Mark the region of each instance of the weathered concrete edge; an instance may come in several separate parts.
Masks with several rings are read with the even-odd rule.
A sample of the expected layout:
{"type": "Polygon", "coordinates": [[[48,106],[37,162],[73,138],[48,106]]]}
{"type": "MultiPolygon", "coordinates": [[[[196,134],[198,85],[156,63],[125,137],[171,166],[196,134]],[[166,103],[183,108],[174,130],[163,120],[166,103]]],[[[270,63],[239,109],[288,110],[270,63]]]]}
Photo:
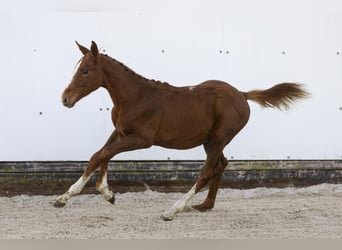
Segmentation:
{"type": "MultiPolygon", "coordinates": [[[[342,160],[336,160],[230,160],[226,170],[263,170],[286,169],[342,169],[342,160]]],[[[111,161],[108,166],[108,171],[113,171],[117,172],[126,171],[132,171],[136,172],[143,171],[189,171],[200,170],[204,163],[204,161],[111,161]]],[[[0,161],[0,173],[9,172],[68,172],[83,171],[87,165],[87,161],[38,161],[16,162],[10,162],[0,161]]]]}
{"type": "MultiPolygon", "coordinates": [[[[221,183],[222,187],[234,188],[277,187],[299,186],[299,187],[323,183],[342,183],[342,161],[338,160],[320,161],[295,161],[231,161],[228,168],[224,172],[221,183]]],[[[115,192],[140,191],[146,190],[147,186],[156,191],[172,192],[173,191],[187,191],[195,181],[199,174],[203,161],[188,161],[186,162],[111,162],[109,168],[108,177],[110,188],[115,192]]],[[[21,194],[39,195],[56,194],[64,192],[68,187],[78,179],[88,162],[0,162],[0,195],[5,195],[7,196],[21,194]]],[[[91,179],[84,192],[96,193],[94,186],[97,175],[96,173],[91,179]]]]}

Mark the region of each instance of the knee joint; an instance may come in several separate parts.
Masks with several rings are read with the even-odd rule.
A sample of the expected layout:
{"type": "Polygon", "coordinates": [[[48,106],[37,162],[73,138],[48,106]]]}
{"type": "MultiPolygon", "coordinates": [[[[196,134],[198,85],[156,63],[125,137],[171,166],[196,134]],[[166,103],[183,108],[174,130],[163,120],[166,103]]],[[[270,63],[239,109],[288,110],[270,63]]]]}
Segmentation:
{"type": "Polygon", "coordinates": [[[108,161],[111,157],[110,158],[110,153],[108,149],[102,149],[99,155],[99,159],[100,163],[102,161],[108,161]]]}

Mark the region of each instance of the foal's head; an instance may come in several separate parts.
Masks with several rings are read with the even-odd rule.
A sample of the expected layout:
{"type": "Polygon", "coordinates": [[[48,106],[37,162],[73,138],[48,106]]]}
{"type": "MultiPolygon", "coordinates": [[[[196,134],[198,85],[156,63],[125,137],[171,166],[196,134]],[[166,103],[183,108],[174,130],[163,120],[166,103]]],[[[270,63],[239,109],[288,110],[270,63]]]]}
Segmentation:
{"type": "Polygon", "coordinates": [[[99,61],[99,57],[100,57],[96,43],[92,42],[90,50],[81,45],[76,42],[78,47],[84,56],[80,61],[80,65],[75,73],[71,82],[67,88],[64,91],[62,95],[62,102],[65,106],[70,108],[74,106],[77,101],[99,88],[103,83],[103,72],[99,61]]]}

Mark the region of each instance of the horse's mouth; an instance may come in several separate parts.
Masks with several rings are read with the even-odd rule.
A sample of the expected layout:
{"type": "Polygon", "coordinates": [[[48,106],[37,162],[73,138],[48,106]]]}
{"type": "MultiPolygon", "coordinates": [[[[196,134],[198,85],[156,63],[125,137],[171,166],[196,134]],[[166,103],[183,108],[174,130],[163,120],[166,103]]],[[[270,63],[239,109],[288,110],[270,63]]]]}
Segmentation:
{"type": "Polygon", "coordinates": [[[65,107],[70,108],[74,107],[74,104],[68,104],[66,105],[64,104],[65,107]]]}
{"type": "Polygon", "coordinates": [[[71,108],[75,105],[75,101],[69,100],[71,99],[67,97],[63,97],[62,100],[63,105],[66,107],[71,108]]]}

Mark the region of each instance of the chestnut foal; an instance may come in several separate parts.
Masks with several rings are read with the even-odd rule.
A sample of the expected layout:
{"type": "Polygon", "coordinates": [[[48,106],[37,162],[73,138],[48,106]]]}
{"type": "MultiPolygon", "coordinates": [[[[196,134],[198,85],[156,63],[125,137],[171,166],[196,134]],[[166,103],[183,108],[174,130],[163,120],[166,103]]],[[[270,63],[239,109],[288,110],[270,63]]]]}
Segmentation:
{"type": "Polygon", "coordinates": [[[110,159],[121,152],[151,147],[153,145],[177,149],[187,149],[203,145],[207,156],[205,163],[196,182],[189,192],[160,216],[164,220],[172,220],[177,213],[185,209],[189,200],[207,185],[209,189],[207,197],[203,203],[192,207],[200,211],[204,211],[213,208],[221,177],[228,162],[223,153],[225,147],[246,124],[249,118],[250,112],[247,100],[255,101],[264,107],[288,108],[294,100],[306,98],[309,94],[297,83],[282,83],[263,91],[259,90],[243,92],[224,82],[215,80],[206,81],[196,86],[184,87],[176,87],[157,81],[147,79],[136,73],[123,64],[106,55],[99,53],[96,43],[92,42],[90,50],[76,42],[83,56],[70,84],[64,91],[62,95],[62,103],[70,109],[79,100],[100,87],[104,87],[109,93],[114,105],[112,112],[112,119],[115,129],[103,147],[92,156],[85,171],[78,181],[71,186],[68,191],[59,197],[54,204],[57,208],[65,205],[71,196],[79,194],[94,172],[99,168],[99,175],[96,184],[96,188],[108,202],[114,203],[114,194],[109,189],[107,181],[107,165],[110,159]]]}

